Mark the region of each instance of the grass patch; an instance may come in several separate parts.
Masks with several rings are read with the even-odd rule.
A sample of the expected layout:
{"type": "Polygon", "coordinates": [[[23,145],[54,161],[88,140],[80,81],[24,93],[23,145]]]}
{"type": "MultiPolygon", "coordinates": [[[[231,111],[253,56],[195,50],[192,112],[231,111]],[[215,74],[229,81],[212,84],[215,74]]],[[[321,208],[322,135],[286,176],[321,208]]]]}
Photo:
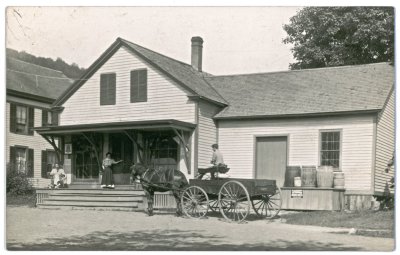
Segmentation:
{"type": "Polygon", "coordinates": [[[24,206],[35,207],[36,205],[36,194],[37,193],[33,192],[29,194],[19,195],[15,195],[7,194],[6,197],[6,203],[7,205],[16,206],[24,206]]]}
{"type": "Polygon", "coordinates": [[[285,219],[287,224],[306,225],[310,225],[337,228],[354,228],[358,230],[356,234],[369,236],[390,237],[394,237],[394,210],[390,210],[386,211],[366,211],[344,212],[318,211],[308,212],[304,212],[282,215],[281,217],[285,219]],[[364,231],[366,230],[378,230],[376,231],[364,231]]]}

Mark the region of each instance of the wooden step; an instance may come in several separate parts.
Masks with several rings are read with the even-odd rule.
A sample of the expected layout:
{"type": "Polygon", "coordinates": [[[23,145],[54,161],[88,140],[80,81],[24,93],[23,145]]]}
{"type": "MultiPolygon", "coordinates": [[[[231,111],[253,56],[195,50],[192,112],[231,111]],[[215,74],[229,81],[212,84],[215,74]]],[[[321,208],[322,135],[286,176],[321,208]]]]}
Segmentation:
{"type": "Polygon", "coordinates": [[[142,202],[138,201],[94,201],[68,200],[62,200],[44,199],[42,204],[45,205],[50,205],[71,206],[76,206],[91,207],[89,206],[96,207],[138,207],[138,204],[142,202]]]}
{"type": "Polygon", "coordinates": [[[111,211],[143,211],[143,208],[140,206],[135,207],[129,206],[130,207],[119,206],[109,207],[95,206],[81,206],[61,205],[52,205],[38,204],[37,207],[41,209],[49,209],[58,210],[62,209],[69,210],[92,210],[111,211]]]}
{"type": "Polygon", "coordinates": [[[138,195],[116,194],[118,195],[113,194],[109,195],[105,194],[106,195],[90,194],[50,194],[48,200],[67,201],[106,201],[115,202],[126,201],[137,202],[141,202],[143,201],[143,197],[142,195],[138,195]]]}
{"type": "MultiPolygon", "coordinates": [[[[100,184],[98,183],[73,183],[68,186],[69,189],[102,189],[100,184]]],[[[141,185],[138,183],[134,183],[136,184],[128,185],[115,185],[114,189],[119,190],[132,190],[141,189],[141,185]]]]}
{"type": "Polygon", "coordinates": [[[50,191],[49,195],[50,194],[98,194],[121,195],[125,194],[132,195],[144,195],[144,191],[142,190],[123,190],[103,189],[55,189],[50,191]]]}

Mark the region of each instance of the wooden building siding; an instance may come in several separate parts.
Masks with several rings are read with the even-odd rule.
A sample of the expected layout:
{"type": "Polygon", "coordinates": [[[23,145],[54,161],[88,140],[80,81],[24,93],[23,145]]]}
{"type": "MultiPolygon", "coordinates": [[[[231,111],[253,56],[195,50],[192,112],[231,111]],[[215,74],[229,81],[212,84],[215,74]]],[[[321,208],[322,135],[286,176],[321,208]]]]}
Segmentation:
{"type": "MultiPolygon", "coordinates": [[[[53,150],[52,146],[43,138],[38,134],[35,131],[33,135],[23,135],[12,133],[10,131],[10,103],[7,101],[6,108],[6,162],[9,162],[10,158],[10,146],[14,146],[16,145],[29,147],[29,148],[34,150],[34,176],[31,180],[34,187],[47,187],[50,183],[50,179],[41,178],[41,170],[42,164],[41,151],[46,149],[53,150]]],[[[42,126],[42,109],[35,108],[34,112],[35,116],[34,121],[34,126],[42,126]]]]}
{"type": "Polygon", "coordinates": [[[88,124],[93,123],[118,122],[126,121],[145,120],[172,119],[193,123],[195,123],[195,103],[187,98],[188,93],[183,88],[132,53],[122,46],[99,70],[63,104],[64,110],[60,117],[60,125],[88,124]],[[148,69],[148,95],[147,102],[141,102],[131,103],[130,82],[130,74],[132,70],[144,68],[148,69]],[[100,73],[116,73],[116,105],[100,105],[100,73]]]}
{"type": "Polygon", "coordinates": [[[199,134],[198,143],[198,167],[201,168],[207,167],[210,163],[212,155],[212,150],[211,145],[217,142],[217,129],[216,124],[212,118],[216,114],[220,111],[220,107],[218,107],[203,101],[199,101],[198,110],[199,108],[199,117],[198,130],[199,134]]]}
{"type": "Polygon", "coordinates": [[[288,140],[287,144],[288,148],[288,165],[319,165],[319,134],[320,130],[341,130],[342,136],[341,168],[345,175],[345,186],[348,191],[372,193],[372,180],[371,171],[373,162],[372,158],[374,125],[374,117],[371,115],[362,115],[360,116],[307,118],[289,119],[263,120],[219,120],[218,127],[218,142],[226,163],[232,168],[229,173],[232,177],[243,178],[254,178],[255,167],[254,160],[254,145],[256,136],[287,136],[288,140]]]}
{"type": "Polygon", "coordinates": [[[391,159],[394,151],[395,145],[395,110],[394,95],[394,91],[392,91],[384,107],[378,116],[377,121],[376,153],[375,164],[375,192],[383,192],[385,187],[386,182],[389,181],[392,176],[394,176],[394,168],[393,166],[387,174],[385,171],[385,169],[389,160],[391,159]]]}

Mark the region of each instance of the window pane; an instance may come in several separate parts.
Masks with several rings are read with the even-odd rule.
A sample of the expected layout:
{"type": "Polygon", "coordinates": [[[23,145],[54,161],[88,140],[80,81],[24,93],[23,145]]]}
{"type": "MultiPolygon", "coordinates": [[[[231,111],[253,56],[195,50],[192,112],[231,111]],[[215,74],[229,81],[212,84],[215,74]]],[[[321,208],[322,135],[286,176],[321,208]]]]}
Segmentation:
{"type": "Polygon", "coordinates": [[[340,157],[339,159],[340,153],[340,132],[321,132],[321,145],[320,158],[321,156],[320,163],[322,165],[327,165],[335,167],[339,167],[340,157]]]}
{"type": "Polygon", "coordinates": [[[25,172],[26,168],[26,149],[22,148],[16,148],[16,162],[17,170],[23,172],[25,172]]]}
{"type": "Polygon", "coordinates": [[[23,106],[17,106],[17,123],[20,124],[26,124],[26,117],[27,113],[26,115],[27,108],[23,106]]]}
{"type": "Polygon", "coordinates": [[[52,113],[53,112],[49,111],[47,113],[47,124],[52,124],[52,113]]]}

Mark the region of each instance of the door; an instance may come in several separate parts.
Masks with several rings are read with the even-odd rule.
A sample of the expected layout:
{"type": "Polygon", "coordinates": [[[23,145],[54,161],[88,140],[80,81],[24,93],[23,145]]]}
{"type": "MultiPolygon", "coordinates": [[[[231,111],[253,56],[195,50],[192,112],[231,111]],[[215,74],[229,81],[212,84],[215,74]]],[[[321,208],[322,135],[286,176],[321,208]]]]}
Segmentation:
{"type": "Polygon", "coordinates": [[[130,183],[130,172],[131,174],[130,168],[134,161],[134,153],[133,142],[127,138],[125,134],[115,133],[111,133],[109,136],[109,150],[112,154],[112,158],[116,161],[122,160],[122,162],[112,166],[112,170],[114,178],[115,185],[124,185],[130,183]]]}
{"type": "Polygon", "coordinates": [[[81,182],[96,182],[98,181],[99,171],[98,165],[95,157],[92,152],[86,151],[76,151],[74,157],[75,161],[74,162],[74,169],[75,177],[74,181],[81,182]]]}
{"type": "Polygon", "coordinates": [[[256,137],[256,179],[269,179],[276,180],[279,187],[282,187],[284,183],[285,173],[287,161],[287,137],[256,137]]]}

